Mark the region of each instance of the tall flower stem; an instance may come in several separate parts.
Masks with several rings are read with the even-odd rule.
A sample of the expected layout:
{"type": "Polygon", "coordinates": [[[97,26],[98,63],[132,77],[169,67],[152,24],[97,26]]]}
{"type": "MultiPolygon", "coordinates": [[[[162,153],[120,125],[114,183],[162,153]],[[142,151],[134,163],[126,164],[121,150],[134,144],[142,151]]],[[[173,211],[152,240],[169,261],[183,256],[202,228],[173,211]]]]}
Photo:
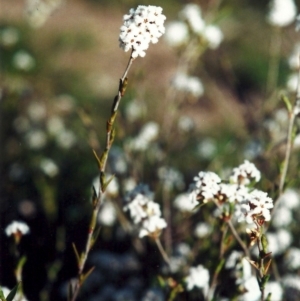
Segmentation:
{"type": "Polygon", "coordinates": [[[97,217],[102,203],[103,195],[110,181],[111,180],[106,181],[105,176],[105,171],[107,163],[109,152],[113,143],[115,134],[115,130],[114,126],[118,108],[121,100],[126,90],[127,82],[127,75],[130,68],[132,64],[134,59],[131,55],[124,73],[121,79],[120,78],[118,93],[115,97],[112,105],[110,118],[107,120],[106,131],[106,143],[105,148],[102,154],[99,158],[94,150],[94,154],[97,160],[100,174],[100,188],[98,194],[95,190],[92,204],[93,208],[92,214],[89,225],[87,238],[84,250],[80,256],[74,244],[73,246],[75,254],[77,258],[78,268],[78,272],[77,277],[74,282],[70,286],[70,294],[69,298],[71,301],[75,301],[82,285],[85,280],[89,275],[92,271],[92,269],[85,273],[83,273],[88,256],[89,253],[96,239],[95,231],[97,222],[97,217]]]}

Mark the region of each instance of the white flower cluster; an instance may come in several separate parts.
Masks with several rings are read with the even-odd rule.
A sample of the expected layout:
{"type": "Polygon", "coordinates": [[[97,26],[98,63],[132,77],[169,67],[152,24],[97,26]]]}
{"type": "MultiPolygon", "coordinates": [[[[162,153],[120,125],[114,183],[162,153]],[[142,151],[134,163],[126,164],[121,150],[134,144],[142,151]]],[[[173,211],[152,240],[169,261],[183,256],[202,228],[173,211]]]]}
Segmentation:
{"type": "Polygon", "coordinates": [[[246,161],[243,164],[233,170],[232,176],[230,178],[231,183],[224,183],[217,174],[210,172],[200,172],[197,177],[194,178],[194,182],[190,189],[190,199],[192,204],[199,203],[205,203],[209,201],[213,201],[218,204],[218,215],[229,215],[228,203],[234,203],[234,217],[239,223],[244,221],[250,224],[255,223],[260,225],[266,221],[270,221],[271,217],[270,211],[273,207],[273,201],[264,191],[254,190],[250,191],[246,185],[250,184],[250,180],[259,181],[261,176],[254,164],[246,161]]]}
{"type": "Polygon", "coordinates": [[[201,12],[201,8],[196,4],[187,4],[179,13],[179,17],[182,21],[174,21],[169,23],[166,28],[166,33],[165,38],[168,44],[173,47],[180,47],[185,44],[190,40],[192,36],[198,36],[200,40],[207,44],[208,48],[214,49],[218,48],[223,39],[223,34],[217,25],[207,24],[203,18],[201,12]]]}
{"type": "Polygon", "coordinates": [[[145,52],[148,48],[150,43],[157,43],[159,38],[164,34],[165,30],[164,26],[164,22],[166,18],[162,13],[162,8],[155,6],[147,6],[139,5],[136,10],[134,9],[130,9],[129,14],[123,16],[124,23],[120,29],[120,34],[119,38],[120,46],[125,52],[132,49],[132,57],[135,58],[139,56],[144,57],[146,53],[145,52]]]}
{"type": "Polygon", "coordinates": [[[12,221],[5,229],[5,232],[7,236],[18,235],[24,235],[29,233],[30,231],[30,230],[27,224],[23,222],[16,221],[12,221]]]}
{"type": "Polygon", "coordinates": [[[155,238],[160,235],[162,229],[166,227],[167,225],[166,221],[161,217],[161,212],[159,204],[154,202],[149,195],[148,191],[142,186],[138,186],[131,192],[127,198],[127,204],[123,208],[124,211],[129,211],[130,216],[134,223],[139,229],[139,237],[150,236],[155,238]]]}
{"type": "Polygon", "coordinates": [[[210,278],[209,271],[201,265],[196,266],[198,267],[191,267],[189,270],[189,274],[185,279],[188,292],[189,291],[193,289],[194,287],[199,288],[203,290],[205,295],[207,293],[209,285],[209,280],[210,278]]]}
{"type": "Polygon", "coordinates": [[[201,81],[198,77],[192,76],[188,76],[187,74],[183,73],[178,73],[172,78],[171,83],[173,87],[182,92],[190,94],[195,97],[199,97],[203,95],[204,91],[204,87],[201,81]]]}
{"type": "Polygon", "coordinates": [[[260,172],[255,166],[255,165],[247,160],[245,160],[243,164],[242,164],[238,167],[233,169],[233,172],[230,178],[230,181],[237,184],[242,185],[246,185],[250,184],[250,181],[253,180],[256,182],[260,181],[261,176],[260,172]]]}
{"type": "Polygon", "coordinates": [[[294,2],[294,0],[273,0],[271,3],[271,8],[268,16],[267,19],[270,24],[274,26],[282,27],[290,25],[295,19],[296,17],[297,12],[297,8],[294,2]]]}

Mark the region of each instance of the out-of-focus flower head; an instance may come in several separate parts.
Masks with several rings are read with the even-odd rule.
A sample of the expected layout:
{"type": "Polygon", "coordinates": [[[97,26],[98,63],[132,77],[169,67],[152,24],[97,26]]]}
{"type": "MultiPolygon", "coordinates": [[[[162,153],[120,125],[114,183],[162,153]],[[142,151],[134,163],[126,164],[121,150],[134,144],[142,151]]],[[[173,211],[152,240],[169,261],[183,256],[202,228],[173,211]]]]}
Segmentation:
{"type": "Polygon", "coordinates": [[[30,230],[27,224],[23,222],[18,221],[14,221],[8,225],[5,229],[5,232],[7,236],[14,236],[15,242],[18,243],[19,243],[22,236],[27,234],[31,231],[30,230]]]}
{"type": "Polygon", "coordinates": [[[260,181],[261,176],[260,172],[255,166],[255,165],[247,160],[245,160],[243,164],[236,168],[234,168],[231,176],[230,179],[231,182],[234,183],[241,185],[249,185],[252,180],[256,182],[260,181]]]}
{"type": "Polygon", "coordinates": [[[297,12],[297,8],[293,0],[272,0],[270,4],[270,11],[267,18],[268,22],[273,26],[283,27],[289,25],[295,20],[297,12]]]}
{"type": "Polygon", "coordinates": [[[139,56],[144,57],[146,53],[145,52],[148,48],[150,43],[157,43],[159,38],[164,34],[165,30],[164,26],[164,22],[166,18],[162,13],[162,8],[155,6],[147,6],[139,5],[136,10],[134,9],[130,9],[129,14],[123,16],[124,23],[120,29],[120,33],[119,37],[120,47],[126,52],[129,50],[133,50],[132,57],[135,58],[139,56]]]}
{"type": "Polygon", "coordinates": [[[176,90],[193,95],[194,97],[198,97],[202,96],[204,92],[204,88],[202,83],[200,79],[198,77],[190,76],[187,75],[183,73],[178,73],[172,78],[171,83],[174,87],[176,90]]]}
{"type": "Polygon", "coordinates": [[[194,198],[191,198],[189,193],[182,193],[177,196],[174,201],[174,207],[183,212],[193,212],[197,210],[195,208],[197,207],[198,203],[194,198]]]}
{"type": "Polygon", "coordinates": [[[167,23],[166,28],[165,39],[168,44],[173,47],[179,47],[187,43],[189,36],[189,30],[187,24],[181,21],[175,21],[167,23]]]}
{"type": "Polygon", "coordinates": [[[184,181],[183,176],[178,170],[171,167],[163,166],[158,169],[158,176],[161,181],[166,189],[171,190],[175,188],[180,190],[184,188],[184,181]]]}
{"type": "Polygon", "coordinates": [[[198,267],[191,267],[189,270],[189,274],[185,279],[186,284],[187,288],[188,291],[192,290],[194,287],[202,289],[204,292],[205,295],[208,289],[209,281],[210,277],[209,272],[206,268],[201,265],[196,266],[198,267]]]}

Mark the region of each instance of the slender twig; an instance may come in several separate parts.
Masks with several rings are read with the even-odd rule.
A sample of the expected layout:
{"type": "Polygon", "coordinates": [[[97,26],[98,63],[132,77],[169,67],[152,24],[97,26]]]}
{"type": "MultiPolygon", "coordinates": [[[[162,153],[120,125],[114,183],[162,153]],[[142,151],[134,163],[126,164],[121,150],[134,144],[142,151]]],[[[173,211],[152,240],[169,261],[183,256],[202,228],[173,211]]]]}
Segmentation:
{"type": "Polygon", "coordinates": [[[86,262],[89,253],[93,245],[95,239],[94,234],[97,222],[97,218],[102,202],[104,192],[108,183],[105,180],[105,171],[109,152],[113,143],[114,137],[114,125],[117,113],[118,107],[123,96],[125,92],[127,83],[127,77],[126,77],[134,59],[131,55],[123,75],[120,80],[118,92],[114,99],[111,110],[111,115],[107,122],[106,137],[106,143],[105,148],[102,154],[100,159],[97,157],[99,165],[100,177],[100,188],[95,199],[93,202],[93,209],[91,219],[89,225],[87,238],[84,250],[81,255],[78,259],[78,271],[77,278],[74,283],[72,291],[71,301],[75,301],[77,297],[81,287],[83,280],[84,276],[83,272],[86,262]]]}

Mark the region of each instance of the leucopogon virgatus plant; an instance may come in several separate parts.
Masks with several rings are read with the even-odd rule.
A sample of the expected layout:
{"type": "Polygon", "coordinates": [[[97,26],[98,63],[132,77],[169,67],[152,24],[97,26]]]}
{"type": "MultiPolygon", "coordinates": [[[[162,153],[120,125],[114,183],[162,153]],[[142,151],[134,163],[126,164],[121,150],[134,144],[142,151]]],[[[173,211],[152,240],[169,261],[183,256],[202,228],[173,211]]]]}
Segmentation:
{"type": "MultiPolygon", "coordinates": [[[[269,181],[250,160],[245,159],[242,164],[234,168],[229,167],[217,173],[213,164],[206,170],[200,168],[189,187],[185,188],[185,179],[179,170],[163,163],[166,155],[155,150],[159,160],[157,171],[160,186],[153,193],[147,184],[142,184],[138,176],[121,182],[116,173],[127,174],[126,158],[147,151],[160,134],[160,125],[155,122],[144,123],[137,137],[125,140],[122,156],[112,147],[116,138],[116,125],[122,99],[130,82],[127,76],[133,62],[145,56],[150,44],[155,44],[165,32],[164,25],[166,18],[161,7],[141,5],[124,15],[119,37],[119,47],[126,52],[130,52],[129,61],[119,82],[117,94],[113,100],[105,131],[106,138],[100,151],[93,149],[98,169],[98,175],[93,184],[91,205],[92,209],[85,242],[82,246],[72,243],[77,265],[77,275],[68,282],[68,301],[74,301],[84,296],[84,287],[88,281],[97,282],[97,277],[93,278],[100,260],[93,257],[92,251],[103,225],[111,226],[118,221],[137,253],[142,254],[145,249],[144,243],[149,245],[149,254],[144,255],[143,260],[152,259],[153,254],[159,254],[159,260],[154,260],[156,274],[154,282],[160,293],[149,291],[141,297],[141,301],[160,300],[188,300],[211,301],[215,300],[262,301],[281,301],[288,294],[282,290],[297,287],[300,293],[300,279],[289,275],[281,278],[275,256],[282,256],[287,268],[295,273],[300,267],[300,248],[290,247],[292,239],[285,228],[293,222],[293,215],[300,206],[299,196],[294,190],[285,190],[290,157],[295,135],[295,123],[300,111],[300,86],[298,81],[296,100],[293,104],[285,97],[288,131],[281,133],[286,139],[286,147],[280,168],[278,189],[265,184],[269,181]],[[119,172],[114,172],[114,166],[119,159],[119,172]]],[[[203,13],[199,5],[188,3],[178,14],[179,21],[170,22],[167,26],[165,40],[178,55],[178,67],[171,81],[167,99],[170,120],[164,120],[165,134],[171,133],[176,112],[185,96],[191,102],[204,95],[204,86],[197,76],[192,75],[199,60],[208,51],[215,51],[225,38],[222,30],[203,13]]],[[[5,234],[13,240],[15,262],[15,280],[18,285],[11,290],[0,286],[0,301],[27,300],[23,288],[23,268],[26,262],[26,256],[20,253],[18,248],[24,235],[30,235],[31,230],[26,223],[15,221],[6,227],[5,234]]],[[[271,4],[267,22],[277,30],[292,23],[297,15],[293,0],[273,0],[271,4]]],[[[32,11],[32,1],[26,1],[31,9],[27,17],[34,28],[42,26],[52,12],[61,5],[63,1],[49,1],[48,6],[40,6],[44,1],[38,1],[42,14],[32,11]]],[[[41,163],[41,170],[53,179],[60,171],[52,160],[45,158],[41,163]]],[[[274,49],[274,59],[271,64],[268,86],[268,94],[276,85],[276,58],[278,49],[274,49]]],[[[188,132],[193,126],[189,119],[178,119],[182,130],[188,132]]],[[[120,262],[111,260],[113,267],[122,271],[124,262],[121,258],[120,262]]],[[[53,120],[48,128],[62,128],[59,120],[53,120]]],[[[136,275],[145,271],[132,259],[136,275]]],[[[122,295],[108,300],[138,300],[122,295]]],[[[133,107],[141,111],[146,109],[136,101],[133,107]]],[[[40,106],[37,112],[29,114],[39,117],[44,109],[40,106]]],[[[216,147],[211,142],[210,149],[216,152],[216,147]]],[[[265,127],[271,131],[271,125],[264,123],[265,127]]],[[[171,138],[165,145],[173,143],[171,138]]],[[[295,69],[300,69],[296,62],[295,69]]],[[[104,257],[104,261],[111,262],[104,257]]]]}

